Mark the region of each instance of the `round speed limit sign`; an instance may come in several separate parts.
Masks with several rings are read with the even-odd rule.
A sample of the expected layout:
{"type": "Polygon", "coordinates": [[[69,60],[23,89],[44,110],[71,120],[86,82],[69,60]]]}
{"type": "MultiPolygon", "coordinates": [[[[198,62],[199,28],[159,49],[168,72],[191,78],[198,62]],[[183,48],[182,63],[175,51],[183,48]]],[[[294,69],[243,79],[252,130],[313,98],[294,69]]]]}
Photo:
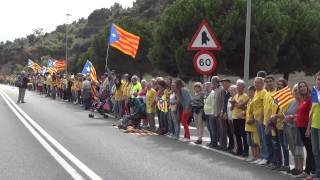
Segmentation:
{"type": "Polygon", "coordinates": [[[217,66],[217,62],[215,57],[211,52],[205,51],[199,51],[195,56],[193,60],[193,64],[196,71],[198,73],[202,75],[210,75],[215,71],[217,66]]]}

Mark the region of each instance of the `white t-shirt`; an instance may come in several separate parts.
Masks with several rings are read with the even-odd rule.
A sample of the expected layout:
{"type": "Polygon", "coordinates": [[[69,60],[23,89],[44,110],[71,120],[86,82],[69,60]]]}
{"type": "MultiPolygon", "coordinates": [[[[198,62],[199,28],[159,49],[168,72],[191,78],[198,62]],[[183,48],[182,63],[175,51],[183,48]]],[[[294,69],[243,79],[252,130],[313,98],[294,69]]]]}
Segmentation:
{"type": "MultiPolygon", "coordinates": [[[[173,112],[177,110],[177,105],[175,104],[170,104],[170,110],[173,112]]],[[[176,97],[175,93],[172,93],[170,96],[170,102],[176,101],[176,97]]]]}

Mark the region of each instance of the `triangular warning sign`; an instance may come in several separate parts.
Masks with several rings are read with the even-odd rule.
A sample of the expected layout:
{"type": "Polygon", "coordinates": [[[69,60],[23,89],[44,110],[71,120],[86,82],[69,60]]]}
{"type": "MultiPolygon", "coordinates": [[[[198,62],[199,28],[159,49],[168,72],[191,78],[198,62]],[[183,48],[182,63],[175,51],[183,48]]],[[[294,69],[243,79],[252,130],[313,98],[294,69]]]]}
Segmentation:
{"type": "Polygon", "coordinates": [[[204,18],[202,22],[199,26],[197,32],[196,32],[188,46],[188,50],[209,50],[216,51],[221,50],[221,48],[220,44],[217,39],[215,35],[209,26],[206,20],[204,18]]]}

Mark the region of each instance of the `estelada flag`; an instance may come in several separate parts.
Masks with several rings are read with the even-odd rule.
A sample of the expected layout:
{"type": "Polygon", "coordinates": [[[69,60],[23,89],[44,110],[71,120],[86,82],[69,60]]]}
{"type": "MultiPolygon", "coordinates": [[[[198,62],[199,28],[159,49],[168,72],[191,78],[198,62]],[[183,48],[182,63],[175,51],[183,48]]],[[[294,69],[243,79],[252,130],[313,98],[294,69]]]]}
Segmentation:
{"type": "Polygon", "coordinates": [[[50,58],[48,61],[47,68],[48,66],[47,71],[48,72],[51,74],[59,72],[57,71],[59,70],[55,68],[52,60],[50,58]]]}
{"type": "Polygon", "coordinates": [[[112,24],[110,30],[109,40],[109,44],[113,47],[116,48],[125,54],[126,54],[134,58],[136,57],[137,51],[139,47],[140,37],[131,33],[128,32],[118,26],[114,24],[112,24]]]}
{"type": "Polygon", "coordinates": [[[87,60],[85,65],[84,66],[82,73],[83,74],[89,76],[92,81],[97,82],[97,78],[96,71],[94,67],[90,61],[88,60],[87,60]]]}
{"type": "Polygon", "coordinates": [[[64,60],[57,60],[53,61],[53,67],[57,69],[64,69],[66,66],[66,64],[64,60]]]}
{"type": "Polygon", "coordinates": [[[272,94],[272,98],[274,99],[275,104],[277,104],[280,108],[285,106],[286,105],[290,103],[294,100],[294,97],[293,97],[291,89],[288,86],[272,94]]]}
{"type": "Polygon", "coordinates": [[[97,78],[96,71],[94,67],[90,61],[88,60],[87,60],[85,65],[84,66],[82,73],[83,74],[89,76],[92,82],[93,82],[91,86],[91,91],[94,98],[98,97],[97,96],[96,84],[98,83],[97,78]]]}
{"type": "Polygon", "coordinates": [[[28,59],[28,65],[27,66],[31,68],[32,68],[35,73],[39,73],[41,70],[42,69],[41,66],[30,59],[28,59]]]}

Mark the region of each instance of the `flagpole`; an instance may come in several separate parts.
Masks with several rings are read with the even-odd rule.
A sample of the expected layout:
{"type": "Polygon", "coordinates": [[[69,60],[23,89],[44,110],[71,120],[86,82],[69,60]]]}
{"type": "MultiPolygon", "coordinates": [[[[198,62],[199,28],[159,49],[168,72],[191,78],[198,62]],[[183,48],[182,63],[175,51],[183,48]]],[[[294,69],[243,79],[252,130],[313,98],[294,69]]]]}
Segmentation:
{"type": "Polygon", "coordinates": [[[108,42],[107,52],[106,57],[106,63],[105,68],[109,74],[108,61],[109,51],[110,43],[108,42]]]}

